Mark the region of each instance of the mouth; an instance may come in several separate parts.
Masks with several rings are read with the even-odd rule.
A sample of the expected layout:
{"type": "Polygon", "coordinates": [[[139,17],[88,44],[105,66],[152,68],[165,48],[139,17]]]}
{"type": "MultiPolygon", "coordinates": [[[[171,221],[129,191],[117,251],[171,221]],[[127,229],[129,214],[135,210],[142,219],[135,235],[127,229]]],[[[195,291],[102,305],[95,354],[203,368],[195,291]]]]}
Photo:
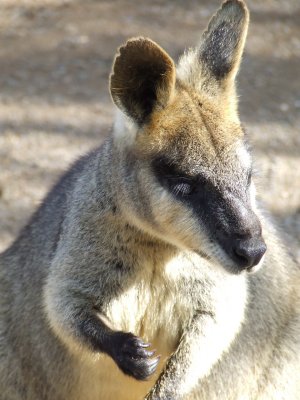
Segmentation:
{"type": "Polygon", "coordinates": [[[264,261],[264,254],[257,263],[251,265],[247,265],[246,261],[237,257],[234,255],[229,255],[221,246],[214,242],[210,242],[213,246],[212,250],[210,255],[202,250],[194,250],[199,256],[212,264],[212,266],[216,265],[220,267],[230,273],[235,275],[239,275],[246,272],[248,274],[254,274],[261,268],[264,261]]]}
{"type": "Polygon", "coordinates": [[[265,255],[263,255],[259,262],[258,263],[258,264],[252,266],[247,268],[246,271],[247,273],[252,274],[253,274],[260,270],[262,266],[264,261],[265,255]]]}
{"type": "Polygon", "coordinates": [[[233,274],[238,275],[243,274],[241,273],[253,274],[257,272],[262,266],[264,258],[264,255],[257,264],[251,265],[241,265],[241,263],[237,263],[228,255],[224,252],[226,255],[229,262],[225,263],[222,260],[221,264],[226,270],[233,274]]]}

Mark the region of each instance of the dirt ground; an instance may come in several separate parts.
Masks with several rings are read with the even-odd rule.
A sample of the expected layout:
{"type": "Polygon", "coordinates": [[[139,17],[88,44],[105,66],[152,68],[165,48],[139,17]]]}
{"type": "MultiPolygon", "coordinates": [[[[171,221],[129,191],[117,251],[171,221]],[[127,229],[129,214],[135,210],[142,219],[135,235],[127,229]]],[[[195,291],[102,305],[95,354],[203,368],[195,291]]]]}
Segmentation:
{"type": "MultiPolygon", "coordinates": [[[[219,5],[218,0],[155,0],[151,1],[101,0],[0,0],[0,251],[8,246],[39,203],[49,188],[72,161],[102,141],[109,132],[113,121],[114,109],[109,96],[107,83],[113,57],[117,47],[129,37],[140,35],[148,36],[158,42],[175,58],[187,47],[196,44],[202,30],[205,26],[209,17],[219,5]]],[[[300,47],[300,0],[249,0],[248,4],[251,11],[251,22],[245,54],[239,78],[240,113],[253,147],[260,198],[290,236],[288,242],[300,261],[300,47]]]]}

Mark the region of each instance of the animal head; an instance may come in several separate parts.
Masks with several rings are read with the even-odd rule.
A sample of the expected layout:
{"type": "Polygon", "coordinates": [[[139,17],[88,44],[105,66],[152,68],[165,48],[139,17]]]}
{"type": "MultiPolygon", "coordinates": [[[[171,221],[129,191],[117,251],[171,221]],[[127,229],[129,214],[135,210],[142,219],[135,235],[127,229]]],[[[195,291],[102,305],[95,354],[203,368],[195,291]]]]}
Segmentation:
{"type": "Polygon", "coordinates": [[[135,225],[153,235],[178,247],[191,250],[234,273],[253,270],[260,262],[266,249],[262,234],[260,221],[255,213],[254,189],[251,180],[251,159],[246,147],[244,135],[238,116],[235,89],[235,79],[240,63],[248,26],[249,16],[245,4],[239,0],[227,0],[212,18],[197,47],[186,52],[181,58],[177,66],[166,52],[154,42],[145,38],[133,38],[121,47],[115,59],[110,80],[110,88],[112,99],[121,112],[117,119],[114,134],[114,142],[121,155],[121,186],[123,210],[135,225]]]}

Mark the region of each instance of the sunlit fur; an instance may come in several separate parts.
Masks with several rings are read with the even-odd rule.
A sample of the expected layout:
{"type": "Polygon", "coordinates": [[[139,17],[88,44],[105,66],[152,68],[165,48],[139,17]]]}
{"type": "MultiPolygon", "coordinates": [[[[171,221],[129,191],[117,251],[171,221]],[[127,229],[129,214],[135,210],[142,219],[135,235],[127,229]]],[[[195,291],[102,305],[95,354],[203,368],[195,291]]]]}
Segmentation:
{"type": "MultiPolygon", "coordinates": [[[[201,171],[202,175],[213,181],[217,180],[231,186],[233,192],[240,184],[240,178],[251,165],[249,155],[243,142],[243,132],[237,121],[236,113],[231,114],[204,92],[199,93],[179,80],[172,100],[162,111],[154,112],[149,124],[138,133],[135,143],[122,149],[121,157],[136,157],[137,163],[137,181],[140,188],[125,189],[123,207],[125,212],[144,230],[182,248],[204,253],[209,258],[213,260],[214,265],[222,265],[232,263],[217,243],[210,241],[201,225],[194,217],[193,213],[182,204],[174,199],[172,195],[158,185],[151,169],[151,161],[158,154],[167,154],[169,158],[181,163],[184,169],[191,174],[201,171]],[[147,216],[140,214],[138,196],[141,190],[147,197],[147,216]]],[[[132,138],[132,133],[124,127],[124,137],[132,138]]],[[[119,134],[115,139],[117,143],[122,140],[119,134]]]]}
{"type": "Polygon", "coordinates": [[[115,58],[110,79],[110,91],[118,111],[112,135],[102,146],[76,163],[51,192],[12,246],[0,257],[0,400],[170,400],[292,400],[299,399],[300,352],[299,269],[283,246],[272,225],[262,214],[256,203],[254,183],[247,182],[251,162],[238,116],[234,82],[240,63],[249,21],[247,8],[241,0],[227,0],[213,17],[198,46],[186,52],[177,66],[165,51],[150,39],[132,38],[120,48],[115,58]],[[200,176],[227,196],[228,204],[243,202],[242,198],[250,199],[246,206],[259,218],[268,250],[264,259],[250,274],[239,268],[189,205],[161,184],[154,172],[153,161],[164,156],[187,176],[200,176]],[[105,334],[102,323],[114,331],[131,332],[151,344],[161,356],[157,371],[143,383],[122,373],[112,358],[88,345],[88,333],[80,329],[81,315],[95,316],[98,339],[105,334]]]}

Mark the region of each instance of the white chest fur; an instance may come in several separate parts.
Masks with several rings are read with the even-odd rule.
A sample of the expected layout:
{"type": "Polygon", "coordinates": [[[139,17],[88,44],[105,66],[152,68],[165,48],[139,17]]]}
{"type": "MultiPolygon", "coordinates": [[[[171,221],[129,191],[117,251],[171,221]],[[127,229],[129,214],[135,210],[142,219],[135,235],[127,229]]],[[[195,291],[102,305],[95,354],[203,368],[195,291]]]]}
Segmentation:
{"type": "Polygon", "coordinates": [[[86,400],[92,399],[107,400],[113,399],[132,400],[142,398],[153,384],[168,358],[177,347],[181,334],[188,326],[194,314],[203,312],[212,314],[214,320],[213,327],[209,332],[211,339],[204,338],[206,346],[213,345],[207,348],[207,357],[217,352],[221,353],[227,349],[237,332],[243,320],[246,297],[246,282],[245,277],[230,275],[224,271],[214,271],[213,266],[194,254],[185,253],[170,260],[163,266],[144,265],[140,271],[135,283],[130,286],[111,302],[110,306],[106,311],[106,315],[114,329],[133,333],[152,345],[162,357],[159,368],[152,380],[142,383],[123,375],[109,357],[103,355],[93,361],[82,364],[82,378],[85,388],[88,379],[91,393],[89,398],[87,393],[82,397],[86,400]]]}

